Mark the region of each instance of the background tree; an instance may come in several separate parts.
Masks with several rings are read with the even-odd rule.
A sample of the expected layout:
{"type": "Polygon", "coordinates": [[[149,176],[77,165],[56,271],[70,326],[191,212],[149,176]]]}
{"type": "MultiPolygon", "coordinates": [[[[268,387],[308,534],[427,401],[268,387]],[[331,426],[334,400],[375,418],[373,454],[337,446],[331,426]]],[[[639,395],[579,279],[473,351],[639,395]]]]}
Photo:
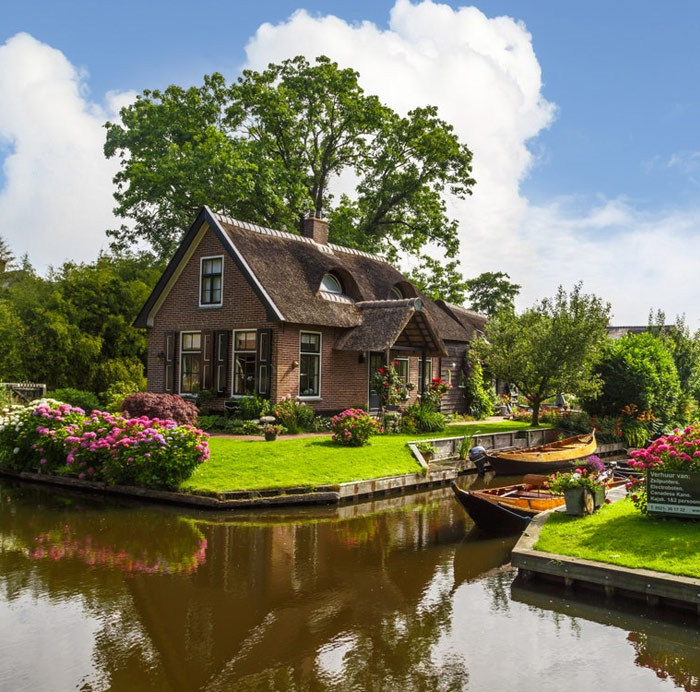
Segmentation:
{"type": "Polygon", "coordinates": [[[4,238],[0,235],[0,272],[2,272],[12,268],[12,262],[14,261],[15,257],[12,251],[7,243],[4,238]]]}
{"type": "Polygon", "coordinates": [[[417,255],[427,242],[433,242],[452,258],[458,250],[457,223],[446,216],[445,192],[462,198],[471,193],[471,153],[430,105],[400,116],[361,89],[357,73],[319,56],[313,65],[301,56],[258,72],[248,70],[230,87],[219,73],[205,78],[203,86],[185,90],[173,85],[162,91],[146,91],[121,112],[121,123],[107,123],[106,157],[118,156],[121,167],[115,178],[116,213],[133,221],[133,226],[110,231],[115,247],[122,249],[146,239],[160,257],[168,257],[203,203],[235,217],[298,233],[305,212],[324,208],[329,218],[330,240],[369,251],[381,251],[394,260],[400,249],[417,255]],[[335,201],[331,188],[342,174],[344,182],[354,180],[354,192],[335,201]]]}
{"type": "Polygon", "coordinates": [[[463,283],[471,309],[482,314],[492,317],[502,309],[514,310],[514,298],[519,294],[521,286],[509,281],[509,274],[501,272],[485,272],[474,278],[463,283]]]}
{"type": "Polygon", "coordinates": [[[458,270],[458,264],[456,260],[446,262],[426,256],[423,261],[423,266],[414,268],[408,277],[422,292],[433,300],[443,300],[458,305],[463,305],[465,298],[465,290],[466,284],[461,274],[458,270]]]}
{"type": "Polygon", "coordinates": [[[532,425],[538,425],[540,405],[544,400],[561,392],[581,395],[597,391],[600,385],[600,377],[593,374],[593,367],[598,361],[606,335],[610,306],[595,296],[583,294],[580,282],[568,295],[561,286],[553,299],[546,298],[519,315],[507,310],[500,311],[488,324],[487,333],[488,342],[483,352],[489,370],[498,378],[516,385],[519,391],[528,398],[532,406],[532,425]]]}
{"type": "Polygon", "coordinates": [[[664,425],[676,421],[682,396],[680,383],[672,355],[664,343],[650,331],[638,334],[629,333],[616,340],[609,340],[604,349],[602,359],[595,368],[595,372],[602,382],[602,389],[595,398],[589,396],[583,400],[583,408],[592,415],[619,416],[625,407],[632,406],[637,414],[651,414],[664,425]]]}

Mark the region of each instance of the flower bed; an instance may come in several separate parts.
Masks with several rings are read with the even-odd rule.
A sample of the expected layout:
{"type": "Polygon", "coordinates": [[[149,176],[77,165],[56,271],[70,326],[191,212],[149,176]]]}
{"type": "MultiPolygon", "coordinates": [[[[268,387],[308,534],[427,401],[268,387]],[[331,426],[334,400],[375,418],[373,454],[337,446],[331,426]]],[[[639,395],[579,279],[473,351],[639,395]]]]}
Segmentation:
{"type": "Polygon", "coordinates": [[[75,476],[81,479],[104,481],[110,484],[133,485],[159,489],[176,488],[181,481],[189,477],[197,465],[209,458],[207,434],[189,425],[179,425],[173,421],[143,417],[130,419],[100,411],[93,411],[88,417],[82,409],[51,400],[42,400],[26,406],[6,411],[0,423],[0,466],[8,469],[75,476]]]}
{"type": "Polygon", "coordinates": [[[333,432],[333,441],[348,446],[362,446],[368,443],[369,436],[380,432],[380,427],[376,420],[366,413],[361,409],[352,408],[346,410],[331,418],[331,428],[333,432]]]}

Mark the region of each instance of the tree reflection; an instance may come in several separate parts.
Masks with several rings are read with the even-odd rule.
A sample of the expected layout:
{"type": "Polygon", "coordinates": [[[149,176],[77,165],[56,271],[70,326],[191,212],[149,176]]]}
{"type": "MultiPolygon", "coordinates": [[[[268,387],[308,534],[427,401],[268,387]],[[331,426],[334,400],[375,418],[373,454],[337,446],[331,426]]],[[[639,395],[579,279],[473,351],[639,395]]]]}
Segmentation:
{"type": "Polygon", "coordinates": [[[648,668],[654,671],[659,679],[671,679],[676,686],[688,692],[697,692],[700,688],[700,659],[697,649],[690,650],[686,645],[678,644],[673,648],[669,647],[669,641],[665,638],[656,637],[652,634],[641,632],[630,632],[627,638],[635,649],[635,662],[638,666],[648,668]]]}

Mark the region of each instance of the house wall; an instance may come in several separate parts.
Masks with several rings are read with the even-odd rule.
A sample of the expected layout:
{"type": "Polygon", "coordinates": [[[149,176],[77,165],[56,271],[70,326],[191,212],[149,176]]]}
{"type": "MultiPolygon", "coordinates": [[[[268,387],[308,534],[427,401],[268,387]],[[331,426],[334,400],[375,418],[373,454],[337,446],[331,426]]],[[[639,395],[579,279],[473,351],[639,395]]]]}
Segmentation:
{"type": "Polygon", "coordinates": [[[466,410],[466,404],[464,396],[464,388],[459,386],[465,355],[468,348],[468,344],[461,342],[444,342],[448,353],[448,358],[440,358],[440,377],[445,380],[451,382],[453,388],[444,394],[441,406],[442,412],[455,412],[464,413],[466,410]]]}
{"type": "MultiPolygon", "coordinates": [[[[231,333],[236,330],[268,328],[272,330],[271,353],[272,368],[271,379],[271,401],[276,401],[285,396],[298,396],[299,390],[300,331],[320,332],[322,336],[321,367],[321,396],[316,399],[304,399],[317,411],[326,413],[335,412],[351,406],[366,406],[368,402],[368,388],[369,358],[360,364],[359,353],[335,350],[335,345],[345,331],[340,328],[270,322],[265,307],[212,231],[207,229],[155,316],[153,326],[149,328],[148,369],[148,391],[165,392],[165,363],[157,355],[165,351],[165,340],[167,332],[176,332],[178,336],[174,378],[175,392],[179,392],[180,372],[180,346],[179,333],[183,331],[225,330],[231,333]],[[224,255],[222,307],[199,307],[200,273],[201,257],[224,255]]],[[[227,354],[228,372],[228,392],[213,402],[213,409],[222,410],[224,401],[230,394],[233,371],[233,339],[231,335],[227,354]]],[[[418,384],[418,358],[412,356],[409,361],[409,381],[418,384]]],[[[439,358],[433,359],[433,376],[439,375],[439,358]]],[[[415,401],[419,389],[417,385],[408,403],[415,401]]]]}
{"type": "MultiPolygon", "coordinates": [[[[249,284],[212,231],[207,229],[190,259],[154,317],[154,325],[148,331],[149,341],[147,370],[149,391],[165,392],[165,366],[157,357],[165,348],[165,334],[173,330],[178,333],[182,331],[252,329],[267,327],[276,329],[278,324],[268,321],[265,308],[249,284]],[[222,302],[222,307],[199,307],[200,257],[224,255],[222,302]]],[[[180,371],[179,357],[176,361],[175,382],[175,391],[180,391],[178,386],[180,371]]],[[[229,350],[227,356],[229,367],[229,382],[231,377],[232,339],[229,339],[229,350]]],[[[275,339],[273,334],[273,358],[275,339]]]]}

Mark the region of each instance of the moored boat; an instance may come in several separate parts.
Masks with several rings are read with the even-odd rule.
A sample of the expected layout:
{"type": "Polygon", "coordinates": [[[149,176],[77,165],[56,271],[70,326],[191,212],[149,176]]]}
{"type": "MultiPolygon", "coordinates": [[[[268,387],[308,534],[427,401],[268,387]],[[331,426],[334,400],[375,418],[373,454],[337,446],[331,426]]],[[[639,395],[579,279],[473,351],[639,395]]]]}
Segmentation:
{"type": "Polygon", "coordinates": [[[471,491],[463,490],[453,483],[452,488],[458,501],[480,529],[493,532],[520,532],[525,528],[532,518],[541,512],[564,505],[565,501],[563,495],[554,494],[543,487],[546,477],[540,476],[527,476],[521,484],[471,491]]]}
{"type": "Polygon", "coordinates": [[[499,475],[537,474],[549,474],[558,470],[568,469],[578,460],[594,453],[597,447],[595,435],[595,430],[589,433],[530,448],[500,451],[491,449],[486,455],[491,467],[499,475]]]}

